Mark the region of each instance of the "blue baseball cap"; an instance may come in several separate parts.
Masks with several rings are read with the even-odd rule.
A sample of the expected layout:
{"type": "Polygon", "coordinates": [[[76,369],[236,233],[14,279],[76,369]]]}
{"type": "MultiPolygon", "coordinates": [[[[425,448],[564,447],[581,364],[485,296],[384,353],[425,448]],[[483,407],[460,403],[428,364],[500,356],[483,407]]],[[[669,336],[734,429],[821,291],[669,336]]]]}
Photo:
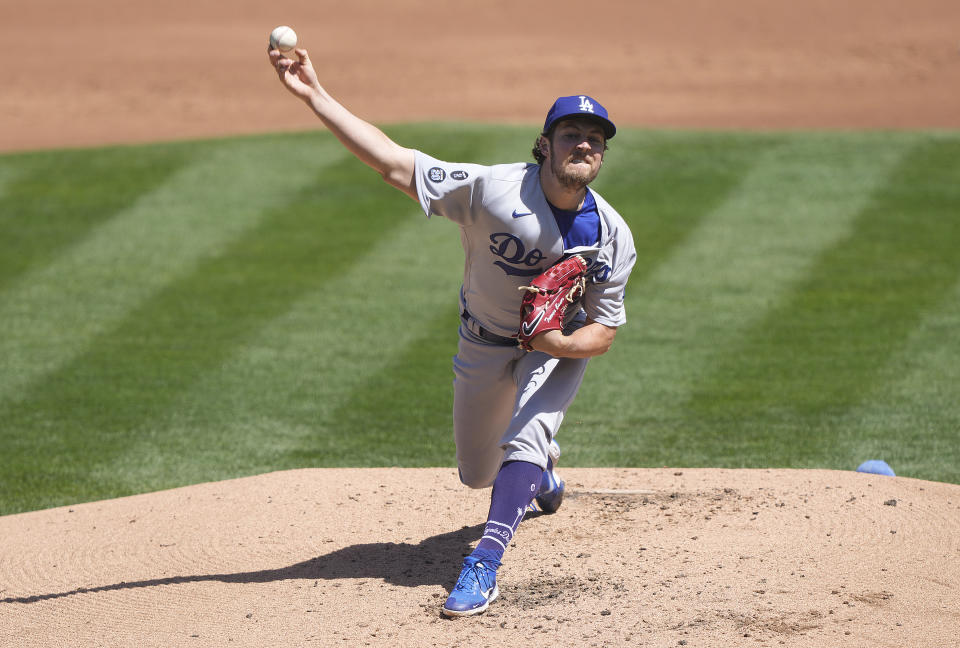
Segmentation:
{"type": "Polygon", "coordinates": [[[606,109],[597,101],[586,95],[562,96],[556,100],[548,113],[544,124],[543,133],[548,133],[558,120],[569,118],[580,117],[592,118],[600,123],[607,139],[613,138],[616,132],[616,127],[610,120],[606,109]]]}

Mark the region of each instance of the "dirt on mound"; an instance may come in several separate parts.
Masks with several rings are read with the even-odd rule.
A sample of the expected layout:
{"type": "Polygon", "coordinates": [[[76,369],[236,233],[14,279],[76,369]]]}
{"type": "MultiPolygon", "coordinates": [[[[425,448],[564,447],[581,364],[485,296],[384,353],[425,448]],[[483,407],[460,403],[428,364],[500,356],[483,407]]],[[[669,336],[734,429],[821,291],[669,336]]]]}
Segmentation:
{"type": "Polygon", "coordinates": [[[954,646],[960,627],[960,485],[835,471],[663,469],[565,469],[570,494],[557,515],[534,515],[524,521],[500,571],[501,596],[484,616],[458,620],[443,619],[439,609],[484,521],[489,493],[462,488],[451,469],[304,469],[0,518],[0,644],[20,647],[79,646],[468,646],[482,635],[484,645],[643,646],[954,646]]]}

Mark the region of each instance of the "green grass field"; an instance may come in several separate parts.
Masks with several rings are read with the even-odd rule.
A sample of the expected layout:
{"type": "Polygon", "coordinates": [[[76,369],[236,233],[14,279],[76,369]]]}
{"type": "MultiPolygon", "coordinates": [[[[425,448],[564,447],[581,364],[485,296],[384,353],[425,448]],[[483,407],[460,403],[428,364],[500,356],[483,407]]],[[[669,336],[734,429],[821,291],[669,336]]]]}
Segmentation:
{"type": "MultiPolygon", "coordinates": [[[[0,156],[0,515],[295,467],[338,466],[452,466],[451,389],[462,253],[455,225],[422,217],[418,206],[347,155],[327,133],[317,133],[0,156]]],[[[884,458],[900,475],[960,484],[960,133],[708,133],[623,131],[615,139],[596,187],[630,222],[640,255],[628,290],[628,319],[610,354],[594,360],[560,435],[567,466],[778,467],[853,469],[865,459],[884,458]]],[[[399,142],[451,160],[493,163],[528,159],[536,129],[448,124],[388,128],[399,142]]]]}

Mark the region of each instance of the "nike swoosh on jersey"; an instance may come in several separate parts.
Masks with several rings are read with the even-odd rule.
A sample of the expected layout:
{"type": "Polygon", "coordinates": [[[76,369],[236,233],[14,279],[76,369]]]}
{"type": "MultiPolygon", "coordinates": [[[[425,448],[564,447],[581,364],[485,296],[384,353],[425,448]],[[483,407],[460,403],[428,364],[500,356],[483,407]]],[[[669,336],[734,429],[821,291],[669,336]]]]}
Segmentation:
{"type": "Polygon", "coordinates": [[[515,209],[512,213],[512,217],[515,219],[520,218],[526,216],[532,215],[534,213],[531,211],[526,211],[515,209]]]}

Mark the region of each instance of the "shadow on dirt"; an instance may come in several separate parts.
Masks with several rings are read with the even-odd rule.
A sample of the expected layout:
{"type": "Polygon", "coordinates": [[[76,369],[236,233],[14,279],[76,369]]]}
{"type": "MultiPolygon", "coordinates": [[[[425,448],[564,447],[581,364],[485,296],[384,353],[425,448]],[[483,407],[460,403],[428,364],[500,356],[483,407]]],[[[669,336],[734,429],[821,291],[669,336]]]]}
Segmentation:
{"type": "Polygon", "coordinates": [[[354,545],[289,566],[259,571],[178,576],[120,583],[88,588],[80,588],[69,591],[0,599],[0,604],[26,604],[83,594],[210,581],[241,584],[270,582],[288,580],[333,580],[347,578],[377,578],[394,585],[409,587],[428,585],[452,586],[464,556],[468,554],[472,545],[482,533],[484,525],[480,524],[426,538],[418,544],[400,543],[371,543],[354,545]]]}

